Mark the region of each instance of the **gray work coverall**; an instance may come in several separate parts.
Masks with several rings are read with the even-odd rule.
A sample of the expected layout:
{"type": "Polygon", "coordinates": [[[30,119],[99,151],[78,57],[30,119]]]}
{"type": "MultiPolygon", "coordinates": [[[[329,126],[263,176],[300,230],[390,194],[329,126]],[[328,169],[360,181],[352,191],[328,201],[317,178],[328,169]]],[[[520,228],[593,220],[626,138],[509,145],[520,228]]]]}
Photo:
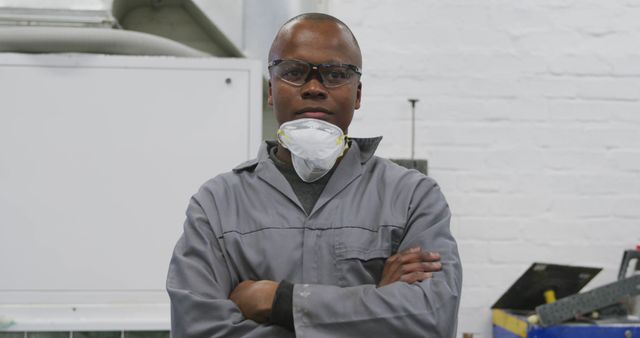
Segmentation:
{"type": "Polygon", "coordinates": [[[169,268],[167,287],[171,302],[173,338],[192,337],[403,337],[453,338],[456,331],[462,272],[456,243],[450,232],[450,210],[438,186],[431,178],[372,155],[381,138],[352,139],[350,148],[334,172],[310,214],[305,212],[290,185],[268,157],[267,142],[261,147],[258,157],[206,182],[190,200],[183,234],[176,246],[169,268]],[[294,283],[293,310],[295,333],[275,325],[262,325],[245,318],[233,302],[228,299],[230,292],[243,280],[287,280],[294,283]],[[414,246],[441,253],[443,271],[434,273],[433,278],[414,284],[397,282],[377,289],[386,257],[414,246]]]}

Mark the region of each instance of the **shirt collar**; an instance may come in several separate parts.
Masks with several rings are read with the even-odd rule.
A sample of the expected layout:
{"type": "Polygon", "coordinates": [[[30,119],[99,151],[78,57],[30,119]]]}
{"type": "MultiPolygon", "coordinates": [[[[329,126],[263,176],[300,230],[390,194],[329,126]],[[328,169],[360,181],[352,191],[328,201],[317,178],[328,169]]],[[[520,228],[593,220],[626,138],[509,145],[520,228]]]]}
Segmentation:
{"type": "MultiPolygon", "coordinates": [[[[358,147],[350,147],[349,152],[354,151],[358,152],[357,156],[358,156],[361,164],[364,164],[372,158],[382,138],[382,135],[377,137],[365,138],[349,138],[349,140],[356,143],[358,147]]],[[[254,170],[259,163],[269,159],[268,149],[277,145],[277,141],[270,140],[266,140],[260,147],[257,158],[244,162],[232,169],[236,173],[248,170],[254,170]]]]}

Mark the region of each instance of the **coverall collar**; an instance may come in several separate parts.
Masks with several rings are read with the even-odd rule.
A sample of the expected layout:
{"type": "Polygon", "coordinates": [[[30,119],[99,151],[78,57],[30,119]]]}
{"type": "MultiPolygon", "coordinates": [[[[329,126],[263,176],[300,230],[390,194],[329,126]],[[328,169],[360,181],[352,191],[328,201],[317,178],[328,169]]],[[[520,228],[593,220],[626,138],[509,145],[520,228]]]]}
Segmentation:
{"type": "MultiPolygon", "coordinates": [[[[311,216],[319,209],[352,182],[362,174],[362,166],[371,159],[382,137],[375,137],[371,138],[349,138],[351,142],[349,149],[340,162],[320,196],[309,216],[311,216]]],[[[245,171],[254,171],[263,180],[286,196],[302,210],[305,211],[293,190],[291,186],[269,158],[268,149],[278,143],[274,141],[265,141],[260,148],[257,158],[246,162],[233,169],[233,172],[238,173],[245,171]]]]}

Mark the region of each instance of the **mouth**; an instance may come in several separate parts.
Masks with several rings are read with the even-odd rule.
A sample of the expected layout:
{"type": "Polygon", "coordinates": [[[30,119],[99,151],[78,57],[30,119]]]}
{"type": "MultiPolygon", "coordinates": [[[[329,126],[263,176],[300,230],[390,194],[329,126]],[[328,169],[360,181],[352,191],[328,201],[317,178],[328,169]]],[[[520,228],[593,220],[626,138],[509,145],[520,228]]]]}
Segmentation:
{"type": "Polygon", "coordinates": [[[295,115],[302,116],[300,117],[310,118],[323,119],[330,115],[333,115],[333,113],[327,109],[314,107],[308,107],[310,108],[305,108],[295,112],[295,115]]]}

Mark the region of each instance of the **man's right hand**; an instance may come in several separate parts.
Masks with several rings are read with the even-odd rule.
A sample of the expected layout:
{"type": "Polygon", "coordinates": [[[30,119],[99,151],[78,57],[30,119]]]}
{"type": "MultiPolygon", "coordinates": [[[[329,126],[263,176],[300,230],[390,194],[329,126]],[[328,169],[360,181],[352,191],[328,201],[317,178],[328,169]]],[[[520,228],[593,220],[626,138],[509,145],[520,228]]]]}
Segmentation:
{"type": "Polygon", "coordinates": [[[440,255],[435,252],[423,251],[418,246],[395,254],[387,259],[384,266],[382,277],[377,287],[381,287],[397,281],[401,281],[412,284],[412,283],[419,282],[432,277],[432,273],[438,271],[442,271],[442,265],[440,261],[440,255]]]}

